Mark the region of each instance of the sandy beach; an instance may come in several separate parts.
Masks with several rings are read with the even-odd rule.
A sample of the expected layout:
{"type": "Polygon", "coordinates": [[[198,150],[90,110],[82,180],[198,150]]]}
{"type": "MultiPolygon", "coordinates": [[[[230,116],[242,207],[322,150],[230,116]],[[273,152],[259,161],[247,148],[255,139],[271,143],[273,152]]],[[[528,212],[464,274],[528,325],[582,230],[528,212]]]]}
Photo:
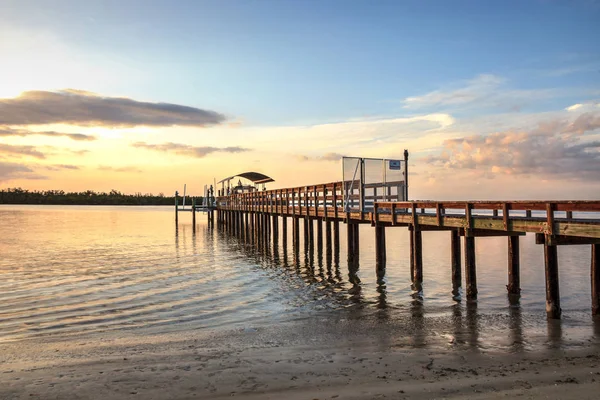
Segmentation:
{"type": "Polygon", "coordinates": [[[401,333],[402,324],[385,324],[375,331],[370,323],[325,322],[308,320],[265,327],[248,328],[219,332],[198,331],[137,337],[133,331],[121,337],[101,336],[75,337],[70,340],[27,340],[1,344],[0,399],[133,399],[243,398],[248,399],[360,399],[383,398],[413,399],[456,398],[509,398],[596,399],[600,386],[600,346],[595,339],[562,346],[548,342],[535,351],[486,351],[457,337],[448,342],[444,336],[427,335],[415,341],[414,332],[401,333]]]}

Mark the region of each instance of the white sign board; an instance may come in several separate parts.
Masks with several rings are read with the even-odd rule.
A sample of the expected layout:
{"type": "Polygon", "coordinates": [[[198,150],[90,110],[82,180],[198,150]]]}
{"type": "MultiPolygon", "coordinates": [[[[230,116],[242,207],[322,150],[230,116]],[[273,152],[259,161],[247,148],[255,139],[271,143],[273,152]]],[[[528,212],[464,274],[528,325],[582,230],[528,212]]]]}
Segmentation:
{"type": "Polygon", "coordinates": [[[401,168],[401,161],[399,160],[389,160],[389,169],[392,170],[400,170],[401,168]]]}

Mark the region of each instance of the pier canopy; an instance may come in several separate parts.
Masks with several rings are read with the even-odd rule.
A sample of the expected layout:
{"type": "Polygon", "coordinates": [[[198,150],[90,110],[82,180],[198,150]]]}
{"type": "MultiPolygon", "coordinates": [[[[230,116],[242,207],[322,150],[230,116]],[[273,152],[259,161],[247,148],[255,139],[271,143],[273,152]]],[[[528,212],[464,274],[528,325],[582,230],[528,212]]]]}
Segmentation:
{"type": "Polygon", "coordinates": [[[228,182],[237,177],[244,178],[251,181],[255,184],[262,184],[272,182],[274,182],[274,179],[261,173],[255,172],[245,172],[225,178],[217,183],[224,183],[228,182]]]}
{"type": "Polygon", "coordinates": [[[257,185],[263,184],[263,190],[266,183],[274,182],[274,179],[268,176],[261,173],[255,172],[246,172],[238,174],[223,179],[216,183],[222,185],[222,190],[221,194],[223,195],[228,192],[233,191],[238,193],[255,191],[257,185]],[[236,178],[243,178],[252,182],[256,186],[247,185],[243,185],[239,179],[238,183],[234,187],[230,184],[231,180],[236,178]]]}

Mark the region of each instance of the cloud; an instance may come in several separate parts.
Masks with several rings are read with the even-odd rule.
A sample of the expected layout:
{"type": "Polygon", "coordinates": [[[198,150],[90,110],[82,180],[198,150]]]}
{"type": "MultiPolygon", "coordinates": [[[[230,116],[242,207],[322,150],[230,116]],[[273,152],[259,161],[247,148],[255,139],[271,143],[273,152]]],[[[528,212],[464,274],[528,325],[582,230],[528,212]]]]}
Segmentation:
{"type": "Polygon", "coordinates": [[[98,165],[98,170],[104,171],[123,172],[132,172],[139,173],[143,172],[143,171],[136,167],[131,166],[117,167],[108,166],[100,165],[99,167],[98,165]]]}
{"type": "Polygon", "coordinates": [[[237,153],[250,151],[250,149],[237,146],[220,148],[207,146],[195,146],[170,142],[162,144],[148,144],[144,142],[136,142],[132,144],[133,147],[157,151],[198,158],[202,158],[209,154],[216,152],[237,153]]]}
{"type": "Polygon", "coordinates": [[[23,129],[16,129],[5,127],[0,126],[0,137],[17,136],[21,136],[41,135],[55,137],[66,137],[78,141],[92,141],[97,139],[95,136],[78,133],[66,133],[51,131],[34,131],[23,129]]]}
{"type": "Polygon", "coordinates": [[[81,168],[80,167],[75,165],[59,164],[55,164],[53,165],[49,165],[45,166],[45,168],[52,171],[67,170],[78,170],[81,168]]]}
{"type": "Polygon", "coordinates": [[[202,127],[220,124],[226,120],[225,116],[216,112],[192,107],[168,103],[156,103],[137,101],[129,98],[113,97],[104,97],[93,93],[72,89],[53,92],[49,91],[30,91],[24,92],[18,97],[0,99],[0,124],[9,125],[28,125],[62,123],[84,126],[96,125],[110,127],[153,126],[191,126],[202,127]]]}
{"type": "Polygon", "coordinates": [[[0,162],[0,182],[3,182],[15,179],[47,179],[47,177],[35,173],[32,169],[27,166],[20,164],[16,163],[4,162],[0,162]]]}
{"type": "Polygon", "coordinates": [[[90,153],[90,150],[87,150],[84,149],[80,150],[68,150],[71,154],[76,155],[80,155],[80,156],[85,154],[90,153]]]}
{"type": "Polygon", "coordinates": [[[556,95],[556,91],[548,89],[537,89],[533,90],[511,89],[506,87],[507,80],[496,75],[482,74],[472,79],[442,90],[437,90],[418,96],[408,97],[403,100],[404,108],[411,109],[450,108],[498,108],[511,111],[520,111],[523,105],[534,100],[550,98],[556,95]]]}
{"type": "Polygon", "coordinates": [[[426,156],[422,159],[426,163],[439,166],[446,170],[475,170],[488,177],[498,174],[519,175],[541,175],[548,179],[569,179],[595,181],[600,181],[600,135],[595,134],[583,136],[587,132],[591,132],[600,128],[600,114],[583,113],[572,122],[555,120],[541,123],[536,127],[527,131],[518,131],[512,130],[483,135],[472,135],[459,138],[444,140],[443,151],[439,154],[426,156]]]}
{"type": "Polygon", "coordinates": [[[36,149],[37,148],[33,146],[23,145],[15,145],[1,144],[0,142],[0,154],[7,154],[13,156],[28,156],[40,159],[44,159],[46,158],[45,154],[36,149]]]}
{"type": "Polygon", "coordinates": [[[336,161],[336,162],[342,159],[343,155],[338,153],[332,152],[328,152],[321,156],[315,156],[297,155],[296,158],[301,161],[336,161]]]}

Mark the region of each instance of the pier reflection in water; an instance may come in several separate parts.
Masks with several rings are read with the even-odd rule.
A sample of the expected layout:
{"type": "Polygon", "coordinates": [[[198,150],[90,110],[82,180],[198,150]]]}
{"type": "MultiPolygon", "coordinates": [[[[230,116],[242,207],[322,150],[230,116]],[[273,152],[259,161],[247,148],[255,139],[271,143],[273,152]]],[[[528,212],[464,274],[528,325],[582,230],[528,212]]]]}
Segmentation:
{"type": "Polygon", "coordinates": [[[506,242],[500,238],[481,238],[478,248],[487,255],[478,259],[478,300],[472,304],[461,297],[461,287],[452,282],[449,244],[446,232],[423,232],[423,284],[419,291],[411,287],[407,230],[401,229],[387,230],[387,260],[377,263],[373,237],[363,233],[358,257],[348,263],[346,229],[335,229],[323,220],[321,241],[314,221],[315,244],[305,243],[301,235],[294,241],[292,221],[279,219],[279,235],[258,236],[251,234],[253,226],[249,219],[248,234],[234,235],[216,226],[210,228],[201,217],[195,226],[182,220],[176,229],[169,209],[123,207],[1,207],[0,246],[2,253],[0,260],[0,336],[5,340],[51,335],[73,335],[86,333],[121,334],[130,331],[140,334],[196,329],[232,329],[297,321],[327,321],[340,336],[364,328],[375,340],[400,346],[442,346],[446,348],[517,351],[552,346],[582,346],[597,342],[600,335],[598,323],[589,317],[589,253],[579,254],[576,247],[560,250],[562,273],[570,277],[561,284],[562,306],[570,317],[548,323],[545,314],[543,271],[539,266],[543,255],[531,236],[521,238],[522,296],[511,303],[506,293],[506,242]]]}
{"type": "MultiPolygon", "coordinates": [[[[565,325],[581,340],[598,340],[596,321],[546,321],[543,311],[543,298],[536,302],[526,295],[526,301],[531,310],[523,311],[520,296],[510,295],[503,291],[492,293],[492,286],[499,286],[496,280],[504,271],[496,266],[507,264],[499,249],[505,243],[492,243],[500,238],[485,239],[488,252],[498,257],[491,272],[479,271],[480,300],[463,300],[461,274],[452,273],[449,263],[443,261],[443,256],[451,250],[438,241],[434,252],[424,251],[424,265],[434,264],[424,270],[427,277],[423,282],[411,282],[409,262],[400,262],[398,255],[390,254],[390,261],[376,257],[374,246],[362,245],[357,258],[349,257],[344,266],[348,272],[343,274],[340,262],[341,254],[347,249],[339,247],[339,240],[333,240],[328,222],[322,223],[308,219],[301,219],[307,241],[301,236],[295,241],[292,232],[285,231],[280,240],[269,239],[261,249],[267,259],[287,270],[293,270],[307,285],[320,291],[319,298],[328,300],[330,309],[342,309],[355,322],[372,317],[383,323],[402,325],[397,334],[407,339],[411,346],[420,347],[443,344],[452,348],[489,349],[503,349],[514,352],[533,349],[542,342],[546,346],[565,345],[561,331],[565,325]],[[524,313],[529,322],[524,327],[524,313]],[[291,250],[287,246],[288,241],[292,243],[291,250]],[[369,280],[368,276],[375,276],[374,281],[369,280]],[[293,267],[287,263],[291,258],[293,267]]],[[[407,239],[392,233],[389,240],[399,253],[407,254],[407,239]]],[[[575,311],[585,318],[585,303],[576,305],[575,311]]],[[[531,284],[529,273],[524,271],[524,280],[531,284]]],[[[527,250],[538,249],[533,246],[526,246],[526,261],[529,254],[527,250]]],[[[434,238],[439,232],[427,232],[434,238]]],[[[543,287],[531,291],[541,291],[543,287]]]]}

